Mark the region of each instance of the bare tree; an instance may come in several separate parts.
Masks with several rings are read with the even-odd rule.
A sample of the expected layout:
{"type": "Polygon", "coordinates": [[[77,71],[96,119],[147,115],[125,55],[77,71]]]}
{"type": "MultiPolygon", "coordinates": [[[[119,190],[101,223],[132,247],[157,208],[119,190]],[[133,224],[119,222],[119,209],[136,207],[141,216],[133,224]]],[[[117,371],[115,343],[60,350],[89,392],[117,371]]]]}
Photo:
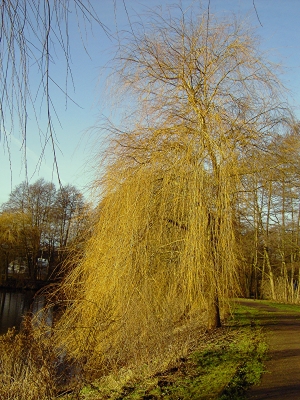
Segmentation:
{"type": "Polygon", "coordinates": [[[85,208],[84,199],[82,193],[75,187],[71,185],[67,185],[59,190],[56,195],[56,199],[53,208],[53,215],[56,222],[57,233],[58,237],[58,247],[62,249],[66,247],[69,242],[76,236],[76,231],[80,229],[78,220],[83,212],[84,206],[85,208]],[[75,232],[71,232],[75,221],[78,222],[78,226],[76,226],[75,232]]]}
{"type": "Polygon", "coordinates": [[[25,181],[19,185],[11,192],[9,200],[2,205],[3,215],[8,215],[18,221],[22,215],[27,217],[27,225],[29,224],[31,229],[26,228],[26,234],[20,235],[18,242],[14,250],[16,254],[19,251],[26,258],[30,276],[35,279],[39,270],[38,258],[45,258],[49,261],[50,272],[59,263],[67,253],[66,248],[73,239],[73,242],[81,232],[84,221],[82,221],[87,213],[87,207],[85,204],[83,196],[74,186],[68,185],[56,191],[55,185],[42,179],[40,179],[29,186],[25,181]]]}
{"type": "Polygon", "coordinates": [[[249,267],[245,270],[245,279],[249,288],[245,291],[257,297],[269,298],[282,301],[298,301],[299,257],[299,171],[299,129],[297,125],[284,134],[274,135],[264,154],[256,148],[254,157],[248,157],[248,164],[249,172],[242,177],[244,191],[239,198],[240,208],[243,220],[243,228],[240,232],[243,241],[244,257],[249,267]]]}

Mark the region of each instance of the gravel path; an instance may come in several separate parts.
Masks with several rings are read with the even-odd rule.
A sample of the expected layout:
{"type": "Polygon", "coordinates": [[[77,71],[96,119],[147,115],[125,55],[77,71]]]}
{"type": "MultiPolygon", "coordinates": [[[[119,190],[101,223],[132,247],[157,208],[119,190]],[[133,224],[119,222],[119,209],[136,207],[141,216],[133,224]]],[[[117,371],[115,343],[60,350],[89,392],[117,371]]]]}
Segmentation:
{"type": "Polygon", "coordinates": [[[248,393],[248,399],[257,399],[264,400],[268,399],[289,400],[300,400],[300,313],[292,312],[285,313],[279,309],[257,303],[253,300],[242,303],[246,305],[259,308],[262,312],[263,318],[259,318],[261,325],[265,328],[266,338],[269,348],[268,359],[265,363],[266,373],[264,373],[260,384],[252,387],[248,393]],[[264,310],[269,312],[263,315],[264,310]]]}

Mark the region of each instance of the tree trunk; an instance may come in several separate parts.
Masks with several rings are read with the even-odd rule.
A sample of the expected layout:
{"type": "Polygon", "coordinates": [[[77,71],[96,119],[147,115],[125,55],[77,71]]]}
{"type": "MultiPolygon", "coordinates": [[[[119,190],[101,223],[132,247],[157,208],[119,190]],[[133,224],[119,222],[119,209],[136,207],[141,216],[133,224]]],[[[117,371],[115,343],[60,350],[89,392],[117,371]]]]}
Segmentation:
{"type": "Polygon", "coordinates": [[[210,330],[218,328],[222,326],[221,322],[220,313],[219,298],[217,293],[214,293],[216,294],[212,297],[211,302],[209,305],[208,312],[208,322],[207,326],[209,330],[210,330]]]}
{"type": "Polygon", "coordinates": [[[275,289],[274,278],[272,269],[269,257],[268,250],[266,246],[264,246],[264,260],[263,262],[267,267],[268,274],[270,286],[271,292],[272,300],[276,300],[276,294],[275,289]]]}

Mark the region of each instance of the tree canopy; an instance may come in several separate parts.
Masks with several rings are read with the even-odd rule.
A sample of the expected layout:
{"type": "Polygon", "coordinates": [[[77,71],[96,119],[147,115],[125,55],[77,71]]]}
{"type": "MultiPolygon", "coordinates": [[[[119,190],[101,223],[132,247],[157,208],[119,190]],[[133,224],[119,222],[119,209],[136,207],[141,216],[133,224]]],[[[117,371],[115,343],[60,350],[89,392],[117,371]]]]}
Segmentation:
{"type": "Polygon", "coordinates": [[[156,352],[166,352],[165,343],[178,340],[175,328],[190,329],[196,326],[213,328],[220,325],[230,298],[239,292],[239,264],[243,257],[236,229],[238,218],[237,201],[250,158],[257,154],[266,154],[274,136],[291,131],[294,122],[292,114],[282,96],[283,89],[276,75],[276,69],[265,58],[251,29],[235,19],[220,20],[207,13],[198,14],[177,9],[177,14],[161,15],[154,12],[148,22],[126,34],[115,59],[116,90],[125,93],[126,111],[130,118],[123,120],[121,127],[108,126],[111,138],[106,167],[102,180],[103,197],[100,214],[91,238],[86,244],[85,257],[66,279],[63,289],[71,303],[58,325],[58,329],[69,333],[62,340],[71,357],[79,359],[89,352],[89,366],[128,362],[144,355],[155,357],[156,352]],[[132,105],[133,114],[127,110],[132,105]],[[145,349],[142,355],[138,348],[145,349]]]}
{"type": "Polygon", "coordinates": [[[85,228],[88,206],[80,192],[73,185],[68,185],[57,190],[53,184],[42,179],[30,185],[24,182],[19,185],[11,192],[9,200],[2,205],[0,216],[0,254],[5,256],[2,260],[6,264],[1,266],[7,280],[8,265],[16,261],[27,268],[29,277],[33,280],[39,279],[39,266],[38,259],[45,259],[50,266],[44,279],[49,278],[54,269],[60,264],[70,250],[72,243],[78,238],[85,228]]]}

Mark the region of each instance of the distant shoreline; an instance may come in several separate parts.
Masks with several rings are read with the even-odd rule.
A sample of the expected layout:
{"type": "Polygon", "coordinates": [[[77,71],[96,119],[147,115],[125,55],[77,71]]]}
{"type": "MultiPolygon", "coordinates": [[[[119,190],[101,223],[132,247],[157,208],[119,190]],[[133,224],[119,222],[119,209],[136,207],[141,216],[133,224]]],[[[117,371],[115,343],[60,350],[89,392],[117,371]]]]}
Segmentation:
{"type": "Polygon", "coordinates": [[[57,283],[57,281],[50,280],[40,281],[42,280],[35,281],[31,279],[24,279],[20,280],[13,278],[1,283],[0,284],[0,289],[11,290],[39,290],[43,288],[52,283],[57,283]]]}

